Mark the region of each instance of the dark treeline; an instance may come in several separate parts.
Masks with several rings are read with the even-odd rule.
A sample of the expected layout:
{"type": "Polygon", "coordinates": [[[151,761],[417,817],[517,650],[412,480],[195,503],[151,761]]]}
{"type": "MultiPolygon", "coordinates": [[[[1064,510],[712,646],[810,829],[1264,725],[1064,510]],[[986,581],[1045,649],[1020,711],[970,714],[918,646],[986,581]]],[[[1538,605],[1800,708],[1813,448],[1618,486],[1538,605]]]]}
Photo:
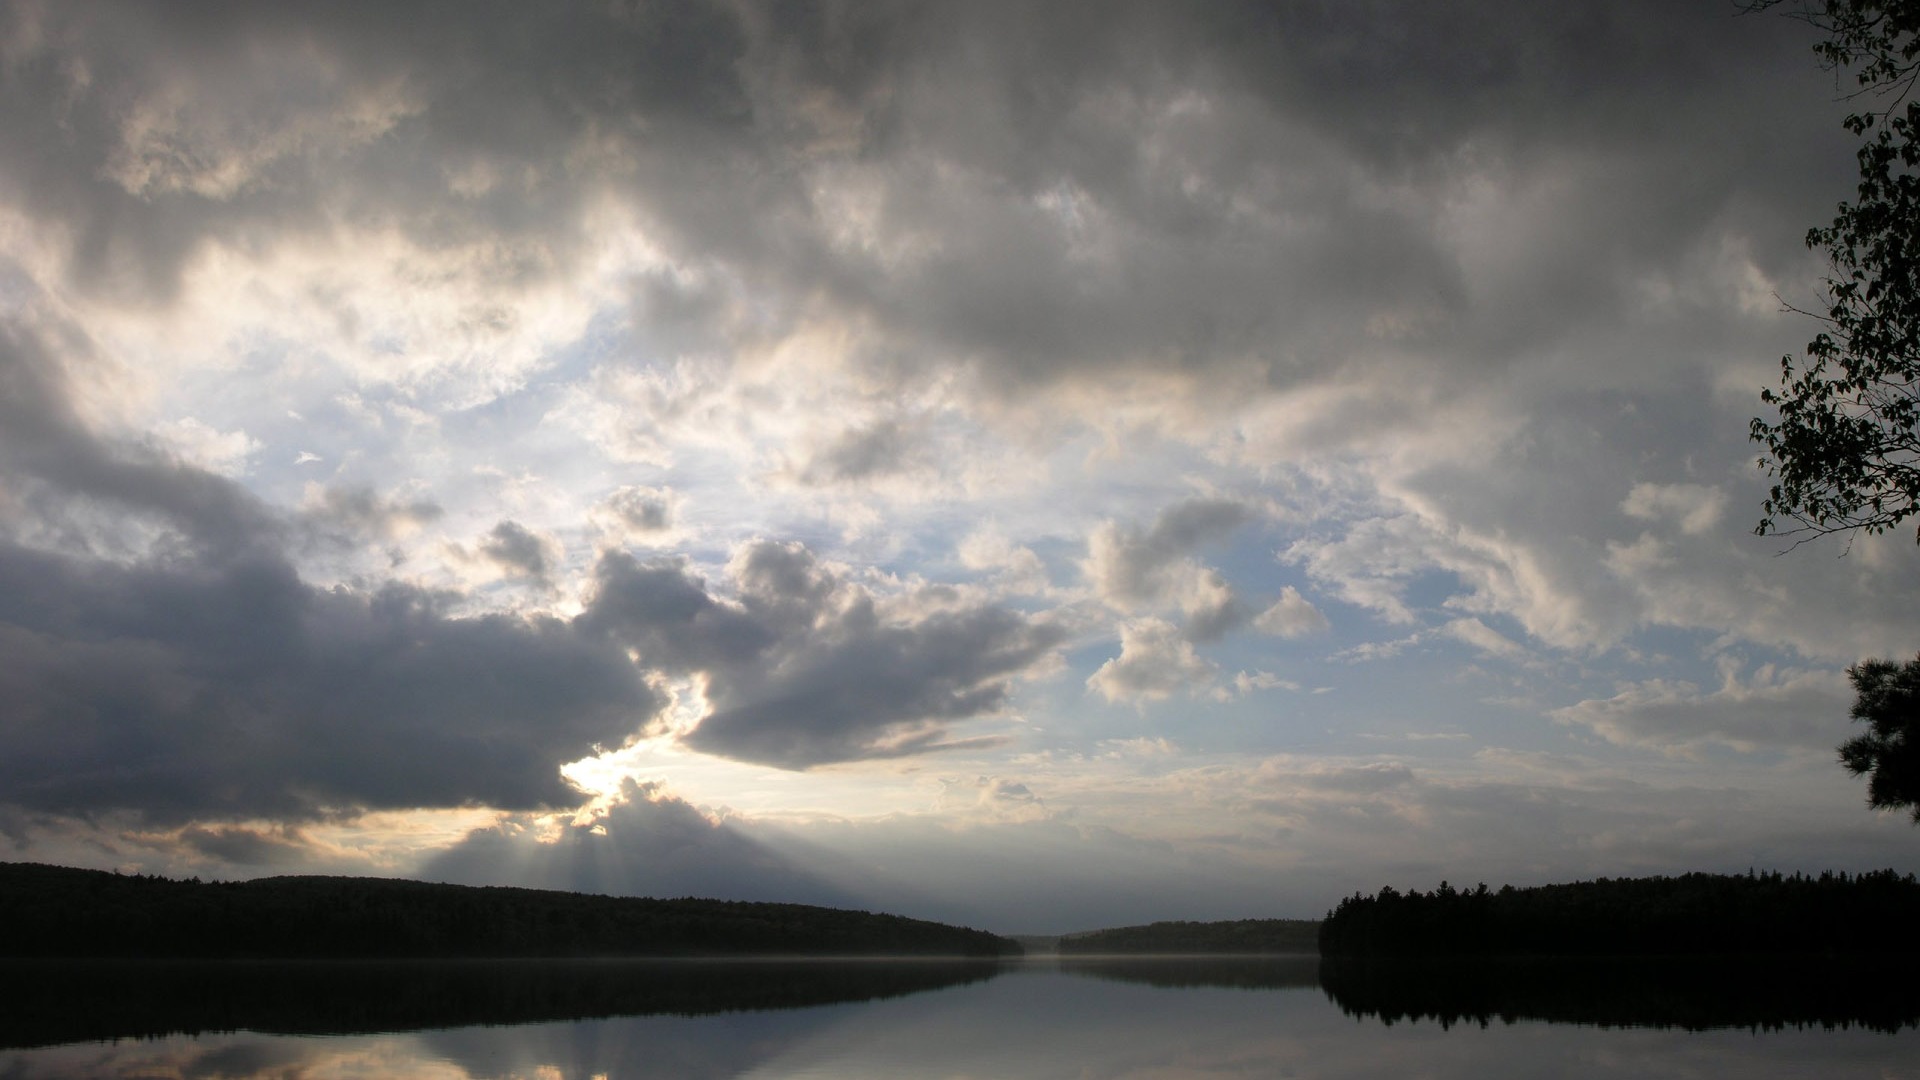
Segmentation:
{"type": "Polygon", "coordinates": [[[323,961],[79,960],[0,960],[0,1048],[244,1029],[278,1034],[333,1035],[663,1014],[686,1015],[813,1006],[897,996],[991,978],[1003,969],[995,962],[938,959],[790,960],[601,959],[545,960],[323,961]]]}
{"type": "Polygon", "coordinates": [[[1312,954],[1318,949],[1319,922],[1312,920],[1258,919],[1209,922],[1159,922],[1148,925],[1109,929],[1061,937],[1057,947],[1060,954],[1312,954]]]}
{"type": "Polygon", "coordinates": [[[514,888],[480,888],[399,880],[338,877],[282,877],[243,882],[206,883],[29,864],[0,864],[0,957],[419,957],[833,955],[1001,956],[1019,954],[1018,944],[988,933],[897,916],[799,905],[691,899],[622,898],[514,888]]]}
{"type": "Polygon", "coordinates": [[[1703,874],[1637,879],[1611,879],[1527,888],[1455,890],[1444,882],[1433,892],[1382,890],[1378,895],[1348,897],[1321,923],[1319,945],[1323,956],[1595,955],[1745,953],[1870,954],[1920,954],[1920,880],[1887,870],[1857,875],[1703,874]]]}
{"type": "Polygon", "coordinates": [[[1671,1027],[1697,1031],[1710,1029],[1861,1028],[1891,1033],[1920,1025],[1920,989],[1907,962],[1848,957],[1724,955],[1680,957],[1494,957],[1402,959],[1321,958],[1319,976],[1322,989],[1347,1014],[1387,1022],[1429,1020],[1440,1024],[1539,1021],[1618,1027],[1671,1027]]]}

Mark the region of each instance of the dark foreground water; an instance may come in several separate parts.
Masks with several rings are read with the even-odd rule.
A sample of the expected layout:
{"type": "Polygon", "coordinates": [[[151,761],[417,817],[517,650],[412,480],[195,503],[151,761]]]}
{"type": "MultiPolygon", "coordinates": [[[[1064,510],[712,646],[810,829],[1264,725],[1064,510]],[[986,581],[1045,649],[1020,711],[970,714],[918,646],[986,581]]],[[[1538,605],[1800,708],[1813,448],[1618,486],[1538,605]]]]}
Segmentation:
{"type": "Polygon", "coordinates": [[[779,962],[151,963],[0,963],[0,1080],[77,1077],[321,1080],[356,1078],[587,1080],[627,1078],[838,1078],[1561,1077],[1920,1077],[1920,982],[1910,966],[1729,960],[1650,963],[1340,964],[1285,958],[1235,961],[1121,960],[779,962]]]}

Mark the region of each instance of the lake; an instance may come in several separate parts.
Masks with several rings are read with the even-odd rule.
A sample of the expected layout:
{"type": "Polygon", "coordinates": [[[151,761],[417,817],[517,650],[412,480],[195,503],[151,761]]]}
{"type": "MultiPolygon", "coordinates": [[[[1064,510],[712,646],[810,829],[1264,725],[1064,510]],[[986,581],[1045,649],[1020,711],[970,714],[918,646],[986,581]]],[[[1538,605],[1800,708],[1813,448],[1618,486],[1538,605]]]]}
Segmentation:
{"type": "Polygon", "coordinates": [[[1907,967],[1779,960],[1440,964],[1321,963],[1316,958],[1099,960],[1036,958],[1020,961],[470,961],[446,963],[90,962],[0,963],[0,1079],[86,1077],[324,1080],[347,1078],[586,1080],[629,1078],[873,1078],[1530,1077],[1920,1077],[1920,992],[1907,967]]]}

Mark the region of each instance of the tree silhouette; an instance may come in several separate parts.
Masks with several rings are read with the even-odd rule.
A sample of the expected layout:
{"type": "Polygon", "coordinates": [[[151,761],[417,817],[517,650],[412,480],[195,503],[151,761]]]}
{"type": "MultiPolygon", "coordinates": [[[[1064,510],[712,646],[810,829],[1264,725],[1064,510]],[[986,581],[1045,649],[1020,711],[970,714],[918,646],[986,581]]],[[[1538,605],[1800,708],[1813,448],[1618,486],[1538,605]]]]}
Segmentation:
{"type": "Polygon", "coordinates": [[[1869,774],[1868,801],[1873,808],[1910,808],[1914,822],[1920,823],[1920,745],[1914,738],[1920,734],[1920,657],[1901,665],[1885,660],[1865,660],[1847,670],[1858,695],[1849,715],[1870,725],[1870,730],[1849,740],[1838,749],[1841,762],[1853,775],[1869,774]]]}
{"type": "Polygon", "coordinates": [[[1771,873],[1728,875],[1696,873],[1673,877],[1607,879],[1523,888],[1456,890],[1444,883],[1434,891],[1382,889],[1375,897],[1356,894],[1343,900],[1320,924],[1319,946],[1323,958],[1524,955],[1602,956],[1761,953],[1848,954],[1920,956],[1920,923],[1911,917],[1920,907],[1920,879],[1886,870],[1854,875],[1825,873],[1817,877],[1771,873]]]}
{"type": "MultiPolygon", "coordinates": [[[[1851,97],[1862,106],[1843,121],[1860,138],[1857,199],[1840,205],[1831,225],[1810,229],[1806,244],[1825,251],[1832,267],[1825,313],[1805,312],[1826,325],[1807,345],[1804,359],[1782,358],[1780,385],[1760,394],[1779,419],[1753,418],[1749,436],[1765,448],[1757,463],[1773,480],[1756,533],[1810,536],[1858,530],[1870,534],[1891,530],[1920,510],[1920,270],[1920,101],[1910,100],[1920,55],[1920,0],[1805,0],[1789,12],[1828,35],[1814,50],[1834,71],[1852,70],[1859,88],[1851,97]]],[[[1749,9],[1774,8],[1781,0],[1757,0],[1749,9]]]]}
{"type": "MultiPolygon", "coordinates": [[[[1859,108],[1843,121],[1860,138],[1857,199],[1840,205],[1831,225],[1810,229],[1805,243],[1825,251],[1835,274],[1827,280],[1826,314],[1808,313],[1826,325],[1805,348],[1805,358],[1782,357],[1780,386],[1760,393],[1779,419],[1753,418],[1749,437],[1766,447],[1757,464],[1773,479],[1756,532],[1814,536],[1855,530],[1877,535],[1920,513],[1920,292],[1920,103],[1912,95],[1920,63],[1920,0],[1799,0],[1789,13],[1826,33],[1814,51],[1829,68],[1853,72],[1859,108]]],[[[1841,745],[1839,759],[1854,775],[1869,774],[1869,805],[1879,808],[1911,808],[1920,824],[1920,785],[1910,738],[1919,668],[1876,659],[1863,661],[1847,671],[1859,694],[1851,716],[1870,722],[1872,730],[1841,745]]],[[[1782,0],[1754,0],[1748,10],[1777,7],[1782,0]]]]}
{"type": "Polygon", "coordinates": [[[33,864],[0,863],[0,957],[136,957],[365,958],[731,956],[1018,956],[1019,944],[985,932],[886,914],[777,903],[605,896],[501,887],[480,888],[393,879],[305,876],[210,884],[33,864]]]}

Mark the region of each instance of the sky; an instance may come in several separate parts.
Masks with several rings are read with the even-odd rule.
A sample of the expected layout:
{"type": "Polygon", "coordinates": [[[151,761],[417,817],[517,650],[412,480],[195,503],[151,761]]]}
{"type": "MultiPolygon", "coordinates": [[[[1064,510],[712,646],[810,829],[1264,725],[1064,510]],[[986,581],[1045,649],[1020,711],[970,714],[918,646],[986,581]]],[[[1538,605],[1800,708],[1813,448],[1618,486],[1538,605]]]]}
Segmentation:
{"type": "Polygon", "coordinates": [[[1316,917],[1354,891],[1711,871],[1920,868],[1920,827],[1873,810],[1833,751],[1849,735],[1847,665],[1920,650],[1920,548],[1907,532],[1803,543],[1753,533],[1766,487],[1747,429],[1781,363],[1810,339],[1828,265],[1803,239],[1854,191],[1845,84],[1816,60],[1811,27],[1716,0],[1057,3],[135,3],[0,1],[0,858],[222,879],[311,872],[829,904],[1036,934],[1172,918],[1316,917]]]}

